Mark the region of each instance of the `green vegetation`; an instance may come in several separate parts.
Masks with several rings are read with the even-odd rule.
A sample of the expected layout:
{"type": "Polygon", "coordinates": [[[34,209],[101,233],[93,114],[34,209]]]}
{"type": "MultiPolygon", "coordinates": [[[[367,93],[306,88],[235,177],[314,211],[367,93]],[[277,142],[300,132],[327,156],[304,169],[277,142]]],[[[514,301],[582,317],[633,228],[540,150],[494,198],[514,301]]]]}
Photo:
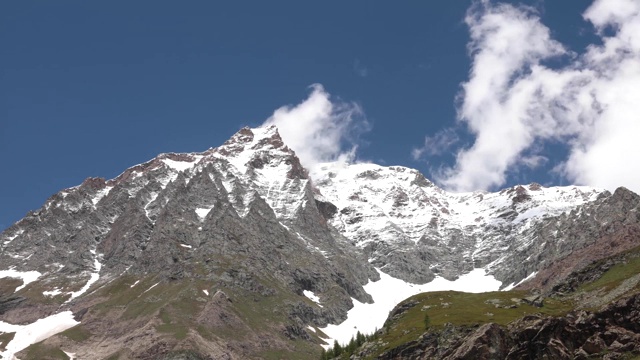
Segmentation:
{"type": "Polygon", "coordinates": [[[627,260],[612,267],[607,271],[597,280],[591,283],[585,284],[577,290],[582,292],[592,291],[600,289],[607,291],[612,290],[619,286],[624,281],[635,275],[640,274],[640,255],[636,252],[640,252],[640,248],[632,249],[627,260]]]}
{"type": "Polygon", "coordinates": [[[155,328],[160,332],[173,334],[176,339],[179,340],[185,339],[187,335],[188,331],[187,327],[183,325],[173,324],[164,324],[156,326],[158,327],[155,328]]]}
{"type": "MultiPolygon", "coordinates": [[[[545,299],[544,307],[538,308],[527,304],[520,300],[530,295],[524,291],[489,292],[485,293],[468,293],[453,291],[441,291],[418,294],[402,302],[416,302],[416,305],[407,310],[401,317],[404,325],[401,330],[424,329],[425,325],[425,314],[429,319],[429,326],[434,327],[441,327],[446,323],[451,323],[455,325],[470,325],[491,322],[504,325],[527,314],[540,313],[551,315],[564,315],[573,308],[573,302],[559,299],[545,299]],[[406,320],[411,322],[405,324],[406,320]]],[[[399,320],[390,326],[395,329],[399,324],[399,320]]]]}
{"type": "Polygon", "coordinates": [[[70,360],[69,356],[65,354],[62,350],[39,342],[28,347],[23,351],[26,353],[26,357],[20,357],[21,359],[28,360],[70,360]]]}
{"type": "Polygon", "coordinates": [[[317,358],[319,351],[315,346],[310,346],[311,344],[305,340],[289,340],[287,345],[292,345],[285,349],[270,349],[258,353],[256,357],[268,360],[295,359],[312,359],[317,358]]]}
{"type": "Polygon", "coordinates": [[[192,278],[175,281],[161,281],[157,277],[150,275],[143,278],[127,276],[117,279],[95,292],[95,296],[104,300],[91,308],[95,316],[117,316],[123,321],[139,322],[147,319],[155,328],[157,332],[168,335],[167,341],[188,339],[194,332],[211,341],[227,341],[231,343],[239,343],[245,341],[253,341],[261,334],[270,336],[281,335],[283,347],[258,348],[257,356],[266,359],[303,359],[316,358],[321,351],[317,345],[321,340],[308,341],[300,339],[293,340],[286,338],[282,331],[289,323],[290,305],[306,299],[281,288],[280,281],[267,275],[260,278],[252,278],[256,289],[270,289],[265,296],[259,291],[252,291],[234,287],[224,287],[203,279],[192,278]],[[224,292],[229,299],[212,300],[218,290],[224,292]],[[208,290],[209,295],[204,294],[203,289],[208,290]],[[211,306],[210,301],[216,301],[215,305],[211,306]]]}
{"type": "Polygon", "coordinates": [[[13,294],[16,288],[22,285],[23,281],[21,279],[11,278],[10,278],[6,277],[8,278],[0,278],[0,294],[13,294]]]}
{"type": "Polygon", "coordinates": [[[15,332],[10,332],[12,333],[0,333],[0,350],[4,350],[5,349],[7,344],[14,338],[15,334],[15,332]]]}
{"type": "Polygon", "coordinates": [[[385,322],[385,331],[380,333],[377,347],[371,355],[372,358],[386,351],[414,340],[427,331],[437,331],[443,328],[445,324],[452,324],[458,326],[473,326],[490,322],[505,325],[528,314],[537,313],[558,316],[563,315],[572,310],[574,305],[570,299],[546,299],[542,308],[534,307],[521,300],[530,294],[524,291],[514,291],[479,293],[467,293],[452,291],[438,291],[418,294],[405,300],[400,304],[415,304],[404,312],[385,322]]]}
{"type": "Polygon", "coordinates": [[[106,358],[105,360],[119,360],[120,358],[120,352],[117,352],[113,354],[106,358]]]}
{"type": "Polygon", "coordinates": [[[206,357],[197,352],[190,350],[179,350],[175,351],[172,351],[166,354],[157,360],[179,359],[182,360],[200,360],[205,358],[206,357]]]}
{"type": "Polygon", "coordinates": [[[77,325],[60,333],[61,335],[66,337],[76,342],[81,342],[91,337],[91,333],[87,330],[81,325],[77,325]]]}
{"type": "MultiPolygon", "coordinates": [[[[414,304],[409,309],[387,321],[384,326],[385,331],[380,332],[378,340],[374,342],[373,350],[366,358],[374,358],[386,351],[405,344],[416,339],[426,331],[439,331],[446,324],[463,327],[473,327],[489,322],[505,325],[531,313],[553,316],[564,316],[588,299],[597,299],[603,305],[640,291],[640,281],[632,281],[640,275],[640,246],[616,257],[620,262],[610,268],[594,281],[583,284],[573,293],[544,298],[544,306],[534,307],[521,300],[531,295],[525,291],[511,291],[474,294],[450,291],[423,293],[404,300],[401,304],[414,304]]],[[[322,359],[341,358],[349,358],[336,355],[336,351],[332,349],[323,353],[322,359]]],[[[607,258],[590,265],[591,269],[596,269],[612,260],[607,258]]],[[[635,355],[628,359],[640,359],[635,355]]]]}
{"type": "Polygon", "coordinates": [[[45,291],[50,291],[56,288],[61,288],[63,287],[61,283],[53,281],[36,281],[29,284],[24,288],[15,293],[15,289],[23,284],[22,279],[8,278],[0,278],[0,294],[8,295],[15,294],[29,298],[33,302],[37,304],[43,304],[47,305],[52,304],[61,304],[68,299],[70,295],[66,294],[61,294],[54,296],[46,296],[42,293],[45,291]]]}

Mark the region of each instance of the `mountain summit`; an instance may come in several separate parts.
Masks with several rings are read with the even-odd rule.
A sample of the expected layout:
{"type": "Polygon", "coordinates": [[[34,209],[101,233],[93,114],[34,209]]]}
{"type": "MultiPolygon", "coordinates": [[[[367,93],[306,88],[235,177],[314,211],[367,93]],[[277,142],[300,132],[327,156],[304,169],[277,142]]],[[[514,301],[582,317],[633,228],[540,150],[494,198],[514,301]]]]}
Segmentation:
{"type": "Polygon", "coordinates": [[[243,128],[222,145],[200,153],[167,153],[128,169],[114,179],[88,178],[80,186],[62,190],[0,234],[0,352],[4,358],[46,358],[42,354],[58,354],[60,358],[96,359],[249,358],[307,358],[319,355],[320,346],[335,339],[348,340],[355,331],[371,332],[399,300],[389,294],[407,297],[422,291],[446,288],[477,292],[528,286],[545,290],[593,261],[638,245],[623,234],[638,226],[638,196],[624,188],[614,192],[578,186],[546,188],[534,183],[496,192],[450,193],[436,186],[416,170],[396,166],[384,167],[373,164],[325,163],[310,175],[291,148],[284,143],[275,126],[257,128],[243,128]],[[605,253],[596,250],[613,241],[617,244],[605,253]],[[358,310],[377,314],[358,318],[358,310]]]}

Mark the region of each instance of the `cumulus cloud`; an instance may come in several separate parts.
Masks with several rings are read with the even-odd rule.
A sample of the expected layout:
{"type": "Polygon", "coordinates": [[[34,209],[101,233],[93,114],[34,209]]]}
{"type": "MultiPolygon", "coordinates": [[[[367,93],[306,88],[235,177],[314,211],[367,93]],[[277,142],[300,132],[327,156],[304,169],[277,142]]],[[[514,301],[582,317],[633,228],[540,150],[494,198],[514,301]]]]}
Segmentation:
{"type": "Polygon", "coordinates": [[[362,133],[369,130],[369,125],[360,106],[355,103],[333,99],[321,84],[313,84],[311,88],[311,92],[307,99],[295,106],[284,106],[276,110],[271,117],[267,119],[263,125],[276,125],[283,140],[288,146],[294,150],[304,166],[312,170],[319,163],[330,161],[350,161],[354,159],[359,137],[362,133]]]}
{"type": "Polygon", "coordinates": [[[640,3],[636,0],[596,0],[582,16],[592,24],[603,43],[590,45],[583,54],[573,54],[551,37],[550,32],[533,8],[505,4],[494,4],[486,0],[473,3],[465,19],[470,31],[469,53],[473,60],[468,81],[463,84],[459,95],[458,118],[475,137],[473,145],[458,151],[455,166],[443,169],[435,179],[450,189],[461,191],[493,188],[505,184],[507,173],[523,166],[535,167],[549,160],[537,153],[537,145],[552,141],[566,144],[570,154],[553,167],[571,182],[613,189],[622,185],[640,192],[640,167],[634,165],[639,148],[635,139],[640,133],[640,3]],[[568,61],[566,66],[555,69],[544,64],[555,56],[568,61]]]}

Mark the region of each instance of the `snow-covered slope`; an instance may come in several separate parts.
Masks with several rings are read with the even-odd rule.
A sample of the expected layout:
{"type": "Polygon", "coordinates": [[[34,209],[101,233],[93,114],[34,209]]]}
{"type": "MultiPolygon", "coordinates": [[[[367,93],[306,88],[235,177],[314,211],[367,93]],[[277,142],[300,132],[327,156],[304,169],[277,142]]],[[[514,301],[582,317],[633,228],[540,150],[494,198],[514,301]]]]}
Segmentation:
{"type": "Polygon", "coordinates": [[[527,231],[542,220],[553,217],[595,200],[604,191],[596,188],[574,186],[545,188],[537,184],[518,186],[497,192],[450,193],[436,186],[416,170],[398,166],[385,167],[373,164],[328,163],[318,167],[312,175],[314,183],[326,200],[336,205],[338,210],[330,223],[338,230],[366,252],[373,264],[389,274],[409,281],[421,283],[432,280],[436,273],[451,280],[476,268],[494,269],[511,252],[525,249],[531,245],[531,238],[527,231]]]}
{"type": "Polygon", "coordinates": [[[370,304],[362,303],[353,298],[354,307],[349,311],[347,320],[339,324],[332,324],[320,329],[327,335],[325,349],[330,348],[336,340],[341,344],[347,344],[358,331],[363,334],[371,334],[378,329],[381,329],[389,313],[397,304],[411,296],[424,292],[449,290],[475,293],[491,291],[496,291],[501,286],[501,282],[496,280],[493,276],[487,275],[483,269],[476,269],[452,281],[439,277],[429,283],[420,285],[408,283],[380,272],[381,279],[375,282],[370,282],[364,287],[367,292],[372,295],[374,302],[370,304]]]}

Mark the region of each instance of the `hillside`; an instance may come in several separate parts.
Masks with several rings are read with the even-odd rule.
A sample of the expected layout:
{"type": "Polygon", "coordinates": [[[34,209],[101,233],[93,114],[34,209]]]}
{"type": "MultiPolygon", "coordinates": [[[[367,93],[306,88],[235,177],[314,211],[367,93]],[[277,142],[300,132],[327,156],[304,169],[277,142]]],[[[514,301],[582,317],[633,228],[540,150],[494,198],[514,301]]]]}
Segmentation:
{"type": "Polygon", "coordinates": [[[389,314],[384,327],[359,348],[350,350],[355,359],[533,359],[633,359],[640,358],[640,250],[640,246],[624,253],[602,259],[573,274],[549,291],[537,294],[524,290],[516,289],[508,291],[473,294],[458,292],[436,292],[419,294],[403,301],[389,314]]]}

